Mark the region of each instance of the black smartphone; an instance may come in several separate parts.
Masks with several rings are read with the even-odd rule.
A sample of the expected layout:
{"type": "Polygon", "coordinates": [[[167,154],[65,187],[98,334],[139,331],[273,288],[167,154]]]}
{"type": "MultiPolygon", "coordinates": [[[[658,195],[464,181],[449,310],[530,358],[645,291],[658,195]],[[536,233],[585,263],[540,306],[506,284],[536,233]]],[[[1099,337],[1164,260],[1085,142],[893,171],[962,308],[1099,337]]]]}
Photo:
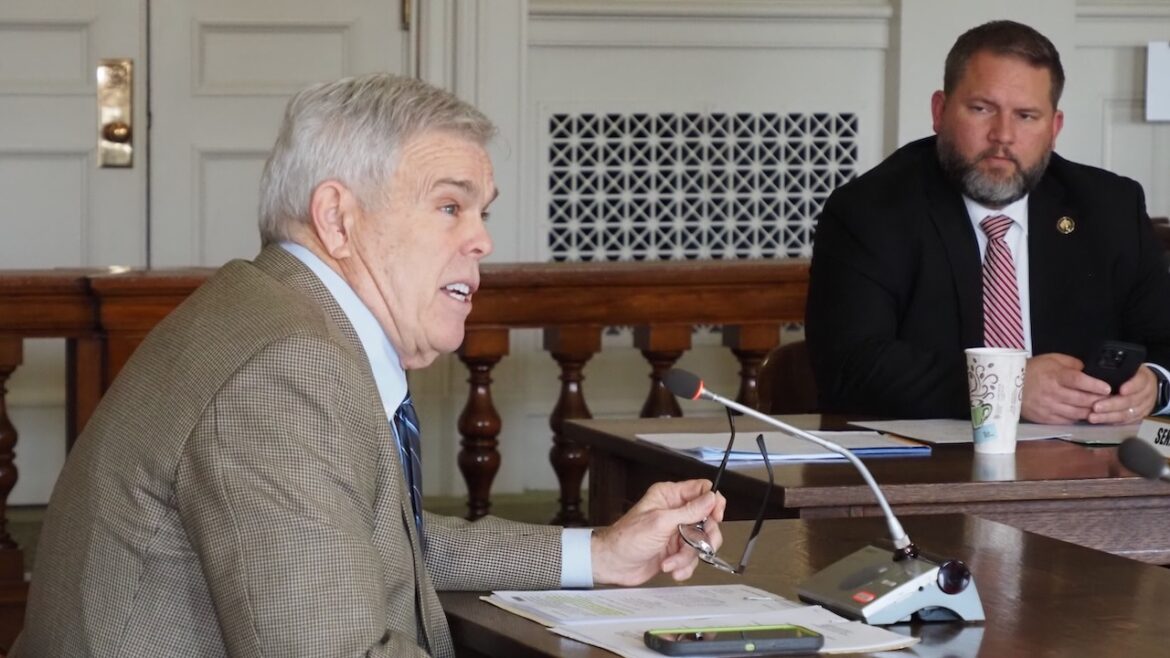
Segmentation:
{"type": "Polygon", "coordinates": [[[816,654],[823,645],[824,639],[822,635],[812,630],[795,625],[712,627],[703,628],[647,630],[644,634],[644,643],[650,648],[665,655],[676,656],[710,655],[731,657],[738,656],[789,654],[816,654]]]}
{"type": "Polygon", "coordinates": [[[1141,345],[1119,341],[1107,340],[1102,343],[1096,351],[1087,356],[1084,360],[1083,372],[1112,386],[1112,394],[1117,394],[1121,385],[1133,377],[1146,358],[1146,348],[1141,345]]]}

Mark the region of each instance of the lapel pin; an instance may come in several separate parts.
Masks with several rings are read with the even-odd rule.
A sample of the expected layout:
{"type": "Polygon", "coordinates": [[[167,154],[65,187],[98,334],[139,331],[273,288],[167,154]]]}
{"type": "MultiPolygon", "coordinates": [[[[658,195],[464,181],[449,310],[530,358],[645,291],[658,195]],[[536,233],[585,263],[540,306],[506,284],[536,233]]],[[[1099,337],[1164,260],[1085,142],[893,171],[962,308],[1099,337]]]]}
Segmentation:
{"type": "Polygon", "coordinates": [[[1063,216],[1057,220],[1056,225],[1057,230],[1062,234],[1067,235],[1072,233],[1075,229],[1075,222],[1071,217],[1063,216]]]}

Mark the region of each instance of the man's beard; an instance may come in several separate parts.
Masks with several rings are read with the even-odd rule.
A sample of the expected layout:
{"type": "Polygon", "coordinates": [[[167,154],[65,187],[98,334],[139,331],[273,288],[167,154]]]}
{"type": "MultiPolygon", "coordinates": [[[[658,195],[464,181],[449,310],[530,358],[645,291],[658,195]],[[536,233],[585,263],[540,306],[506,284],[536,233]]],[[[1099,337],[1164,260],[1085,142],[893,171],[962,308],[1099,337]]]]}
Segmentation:
{"type": "Polygon", "coordinates": [[[937,151],[941,166],[948,178],[958,186],[963,194],[981,205],[993,208],[1002,208],[1026,196],[1040,181],[1049,163],[1052,150],[1047,150],[1032,168],[1024,168],[1014,154],[998,147],[992,147],[970,160],[966,160],[954,147],[950,140],[940,134],[937,140],[937,151]],[[1016,164],[1016,170],[1006,179],[992,177],[980,171],[977,166],[980,161],[991,156],[1006,157],[1016,164]]]}

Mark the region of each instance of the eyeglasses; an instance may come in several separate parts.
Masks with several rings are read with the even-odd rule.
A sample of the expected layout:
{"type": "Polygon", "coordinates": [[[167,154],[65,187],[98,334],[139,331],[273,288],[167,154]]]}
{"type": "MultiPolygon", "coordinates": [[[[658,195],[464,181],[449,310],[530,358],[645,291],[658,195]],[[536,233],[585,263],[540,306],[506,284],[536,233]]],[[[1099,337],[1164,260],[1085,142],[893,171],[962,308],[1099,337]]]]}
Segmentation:
{"type": "MultiPolygon", "coordinates": [[[[716,551],[704,528],[707,519],[691,524],[679,524],[678,529],[682,540],[696,550],[701,560],[723,571],[734,574],[743,574],[762,526],[770,495],[774,482],[773,473],[762,432],[757,436],[756,441],[768,474],[768,486],[751,532],[738,566],[734,566],[716,555],[716,551]]],[[[727,408],[727,413],[730,430],[730,438],[713,482],[712,493],[717,492],[722,477],[725,471],[734,445],[736,432],[731,410],[727,408]]]]}

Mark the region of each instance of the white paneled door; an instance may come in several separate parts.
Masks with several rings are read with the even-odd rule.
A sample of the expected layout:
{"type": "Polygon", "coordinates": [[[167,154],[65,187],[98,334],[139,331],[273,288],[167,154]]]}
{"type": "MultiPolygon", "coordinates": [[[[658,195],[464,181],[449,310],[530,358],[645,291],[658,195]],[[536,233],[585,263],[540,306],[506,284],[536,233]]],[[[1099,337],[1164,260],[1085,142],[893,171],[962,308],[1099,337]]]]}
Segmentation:
{"type": "Polygon", "coordinates": [[[410,33],[402,30],[401,0],[170,0],[151,3],[150,22],[152,136],[150,170],[150,250],[152,266],[218,265],[233,257],[252,257],[259,247],[256,226],[257,186],[265,158],[275,138],[284,105],[290,95],[307,84],[373,71],[406,73],[410,70],[410,33]]]}
{"type": "Polygon", "coordinates": [[[136,148],[134,167],[98,169],[95,155],[99,126],[96,102],[95,66],[102,58],[130,58],[137,65],[145,53],[144,29],[146,12],[143,0],[2,0],[0,8],[0,269],[58,266],[144,265],[146,261],[146,169],[143,154],[145,107],[141,100],[146,87],[142,68],[135,69],[135,110],[131,137],[136,148]]]}

